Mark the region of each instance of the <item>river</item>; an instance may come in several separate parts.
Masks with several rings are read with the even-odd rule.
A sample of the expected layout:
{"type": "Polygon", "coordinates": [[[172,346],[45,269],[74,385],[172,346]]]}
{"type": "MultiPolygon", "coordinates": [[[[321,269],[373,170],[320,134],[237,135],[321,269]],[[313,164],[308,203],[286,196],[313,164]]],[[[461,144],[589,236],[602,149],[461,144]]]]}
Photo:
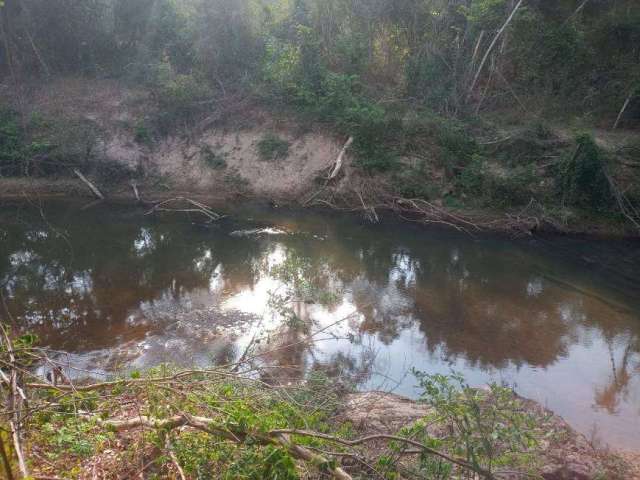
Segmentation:
{"type": "Polygon", "coordinates": [[[140,207],[109,203],[85,208],[74,202],[4,202],[0,207],[0,287],[15,323],[38,335],[40,344],[53,350],[74,368],[72,375],[106,375],[168,363],[203,366],[228,363],[241,356],[249,344],[259,351],[266,381],[294,381],[316,371],[338,376],[359,388],[388,390],[415,398],[420,394],[411,370],[462,373],[470,384],[479,386],[492,381],[511,385],[519,394],[541,402],[587,436],[620,448],[640,450],[640,244],[636,241],[586,239],[574,237],[540,237],[516,240],[499,235],[466,233],[444,228],[418,226],[387,219],[374,226],[352,215],[248,206],[231,210],[228,217],[209,226],[194,214],[145,215],[140,207]]]}

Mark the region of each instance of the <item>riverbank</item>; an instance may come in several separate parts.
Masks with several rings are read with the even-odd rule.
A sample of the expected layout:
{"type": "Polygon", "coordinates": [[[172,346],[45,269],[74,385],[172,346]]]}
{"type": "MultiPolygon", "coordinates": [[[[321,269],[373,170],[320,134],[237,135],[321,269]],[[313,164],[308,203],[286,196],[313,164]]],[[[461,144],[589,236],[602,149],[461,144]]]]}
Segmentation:
{"type": "Polygon", "coordinates": [[[422,478],[426,474],[437,474],[450,478],[462,478],[471,471],[480,478],[566,480],[630,479],[639,478],[637,466],[620,454],[598,448],[568,426],[564,420],[534,402],[522,399],[496,386],[482,390],[452,390],[453,396],[441,397],[452,385],[446,382],[426,396],[423,404],[386,392],[349,393],[319,375],[301,385],[265,385],[236,373],[220,370],[198,371],[170,371],[158,369],[152,374],[127,380],[70,387],[63,384],[43,390],[44,385],[25,385],[38,392],[34,418],[27,424],[25,450],[33,478],[130,478],[139,475],[181,479],[202,478],[237,478],[243,474],[253,478],[333,478],[344,480],[355,478],[422,478]],[[457,415],[464,413],[475,426],[468,432],[458,430],[457,415]],[[44,409],[43,404],[65,392],[63,404],[44,409]],[[482,409],[474,414],[473,405],[482,409]]]}
{"type": "MultiPolygon", "coordinates": [[[[435,120],[420,134],[421,150],[412,150],[398,156],[392,169],[371,169],[335,126],[320,123],[282,108],[269,108],[251,96],[223,99],[213,112],[192,125],[160,134],[154,121],[160,114],[151,91],[132,87],[116,81],[67,78],[57,78],[45,86],[33,85],[25,92],[23,118],[36,118],[27,170],[31,169],[28,178],[0,177],[0,197],[91,196],[93,192],[73,174],[72,167],[78,167],[109,199],[159,201],[178,196],[198,198],[218,206],[251,198],[281,204],[355,211],[376,222],[380,212],[391,211],[411,221],[446,224],[468,230],[498,230],[523,236],[538,231],[592,234],[602,236],[638,236],[638,229],[620,213],[572,207],[554,197],[556,167],[565,154],[575,149],[568,131],[536,133],[527,124],[476,129],[452,134],[435,120]],[[461,174],[456,169],[455,151],[469,139],[488,162],[474,173],[461,174]],[[528,159],[527,174],[512,163],[523,155],[528,159]],[[444,135],[458,146],[443,148],[444,135]]],[[[621,188],[628,193],[634,189],[633,165],[626,167],[626,145],[634,140],[634,132],[612,133],[598,131],[593,134],[598,146],[615,158],[615,178],[625,182],[621,188]]]]}

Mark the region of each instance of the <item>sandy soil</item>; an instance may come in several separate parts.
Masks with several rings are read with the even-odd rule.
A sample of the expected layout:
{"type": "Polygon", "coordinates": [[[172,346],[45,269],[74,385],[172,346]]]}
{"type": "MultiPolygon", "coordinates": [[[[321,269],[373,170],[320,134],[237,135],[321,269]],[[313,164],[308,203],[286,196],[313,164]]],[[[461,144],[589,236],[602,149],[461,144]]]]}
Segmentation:
{"type": "Polygon", "coordinates": [[[105,133],[100,149],[103,159],[119,162],[134,169],[140,167],[156,179],[161,178],[172,189],[219,196],[221,192],[237,193],[238,183],[249,194],[261,197],[279,199],[293,199],[309,193],[316,178],[329,170],[335,161],[342,146],[341,141],[326,132],[315,129],[301,134],[299,126],[282,119],[274,119],[267,112],[254,108],[244,113],[242,125],[226,126],[216,125],[189,138],[170,136],[157,141],[151,147],[135,142],[135,124],[145,118],[149,98],[144,91],[132,89],[114,81],[62,78],[30,91],[27,104],[33,112],[40,112],[52,117],[81,118],[98,125],[105,133]],[[264,161],[259,154],[256,146],[266,133],[273,133],[290,144],[288,157],[274,161],[264,161]],[[203,161],[202,154],[204,148],[226,159],[227,169],[213,169],[203,161]]]}

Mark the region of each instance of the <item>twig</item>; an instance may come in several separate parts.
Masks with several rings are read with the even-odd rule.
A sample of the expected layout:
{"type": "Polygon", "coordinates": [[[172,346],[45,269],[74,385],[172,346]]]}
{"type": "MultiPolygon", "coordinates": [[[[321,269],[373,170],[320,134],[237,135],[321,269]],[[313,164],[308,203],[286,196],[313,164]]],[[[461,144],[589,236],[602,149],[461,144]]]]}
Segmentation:
{"type": "Polygon", "coordinates": [[[565,20],[564,24],[568,23],[571,19],[575,17],[585,6],[589,1],[590,0],[584,0],[569,17],[565,20]]]}
{"type": "Polygon", "coordinates": [[[623,115],[627,108],[635,92],[635,88],[634,90],[633,88],[627,97],[620,111],[612,128],[612,130],[616,130],[621,120],[623,115]]]}
{"type": "Polygon", "coordinates": [[[172,462],[176,468],[181,480],[186,480],[186,477],[184,471],[180,465],[177,457],[173,449],[169,440],[167,440],[167,449],[172,462]]]}

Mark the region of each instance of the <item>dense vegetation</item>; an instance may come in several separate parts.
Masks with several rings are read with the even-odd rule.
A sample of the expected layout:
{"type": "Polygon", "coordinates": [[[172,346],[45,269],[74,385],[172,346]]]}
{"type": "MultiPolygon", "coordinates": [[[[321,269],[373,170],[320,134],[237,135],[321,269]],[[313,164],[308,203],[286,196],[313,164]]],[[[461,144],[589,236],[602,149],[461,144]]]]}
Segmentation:
{"type": "MultiPolygon", "coordinates": [[[[364,174],[385,174],[396,196],[431,200],[443,197],[448,206],[521,207],[533,201],[553,208],[568,207],[633,216],[639,192],[636,170],[619,172],[593,138],[586,138],[583,129],[637,129],[640,118],[640,7],[636,0],[520,0],[139,0],[93,0],[73,3],[59,0],[6,0],[0,12],[4,50],[0,72],[8,84],[65,75],[117,78],[150,88],[158,111],[136,125],[136,139],[142,143],[191,125],[222,105],[225,97],[234,93],[251,96],[271,108],[295,110],[303,118],[326,123],[342,135],[354,137],[353,153],[364,174]],[[559,124],[569,132],[561,142],[556,131],[559,124]],[[542,185],[535,180],[542,175],[551,180],[542,185]],[[580,146],[591,141],[590,150],[580,146]]],[[[0,116],[0,175],[45,174],[90,159],[97,132],[71,129],[80,139],[42,139],[44,129],[38,120],[5,109],[0,116]]],[[[623,146],[621,157],[636,168],[633,144],[623,146]]],[[[275,158],[282,155],[283,145],[263,155],[275,158]]]]}

